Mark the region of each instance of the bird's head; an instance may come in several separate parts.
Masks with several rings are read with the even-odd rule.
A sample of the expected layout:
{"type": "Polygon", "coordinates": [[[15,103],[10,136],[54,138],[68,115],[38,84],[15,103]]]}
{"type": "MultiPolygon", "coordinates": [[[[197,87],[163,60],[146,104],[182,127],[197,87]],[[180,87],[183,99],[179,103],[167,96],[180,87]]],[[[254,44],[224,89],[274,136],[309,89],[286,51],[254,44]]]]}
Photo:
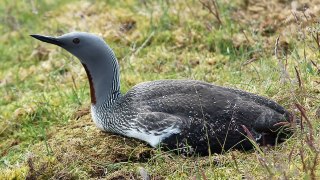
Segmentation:
{"type": "Polygon", "coordinates": [[[120,86],[119,82],[118,65],[117,60],[112,50],[105,42],[102,38],[96,35],[90,33],[84,32],[72,32],[56,37],[40,35],[30,35],[33,37],[41,41],[56,45],[61,47],[69,52],[75,56],[80,60],[86,71],[89,80],[90,86],[92,105],[97,103],[102,104],[110,100],[111,94],[115,92],[119,92],[120,86]]]}
{"type": "MultiPolygon", "coordinates": [[[[31,36],[41,41],[56,45],[61,47],[69,52],[75,56],[84,64],[89,64],[94,62],[91,61],[95,61],[99,60],[96,55],[101,55],[101,53],[106,53],[106,52],[106,50],[110,49],[103,39],[97,35],[85,32],[71,32],[57,37],[47,36],[35,34],[31,36]],[[90,61],[92,62],[87,62],[90,61]]],[[[107,53],[113,53],[112,50],[108,52],[107,53]]]]}

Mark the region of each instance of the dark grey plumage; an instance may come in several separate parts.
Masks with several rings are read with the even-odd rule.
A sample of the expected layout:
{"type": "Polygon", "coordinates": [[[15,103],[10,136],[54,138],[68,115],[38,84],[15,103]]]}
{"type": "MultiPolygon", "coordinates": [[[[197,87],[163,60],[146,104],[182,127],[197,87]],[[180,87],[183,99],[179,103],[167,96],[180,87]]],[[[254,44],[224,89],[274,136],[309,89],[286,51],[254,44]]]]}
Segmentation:
{"type": "Polygon", "coordinates": [[[119,68],[115,55],[109,46],[99,37],[90,33],[74,32],[56,38],[38,35],[31,35],[42,41],[58,45],[78,57],[86,70],[89,80],[92,103],[91,107],[93,119],[99,129],[139,139],[148,143],[154,147],[160,146],[164,148],[183,153],[197,153],[203,155],[213,152],[222,152],[232,148],[247,150],[254,147],[247,137],[247,132],[256,141],[261,144],[272,144],[283,141],[283,137],[291,132],[287,130],[283,131],[283,122],[289,122],[290,116],[289,112],[273,101],[266,98],[243,91],[222,87],[199,81],[191,80],[162,80],[142,83],[135,86],[124,95],[120,94],[119,68]]]}
{"type": "Polygon", "coordinates": [[[286,135],[284,130],[282,134],[278,134],[281,128],[275,124],[289,120],[289,114],[284,108],[273,101],[244,91],[222,87],[199,81],[189,80],[159,80],[140,84],[134,87],[115,104],[108,116],[114,116],[110,119],[117,119],[117,123],[122,122],[125,129],[137,128],[135,129],[140,132],[142,127],[145,132],[156,131],[160,132],[164,129],[172,127],[180,129],[180,132],[173,134],[162,140],[162,146],[169,149],[174,149],[181,148],[180,152],[207,154],[210,146],[211,152],[219,152],[233,148],[247,150],[253,148],[252,144],[248,139],[242,125],[248,128],[258,143],[263,143],[274,144],[278,136],[281,142],[281,138],[286,135]],[[127,116],[129,116],[135,121],[128,121],[127,116]],[[266,142],[262,142],[264,138],[266,142]]]}

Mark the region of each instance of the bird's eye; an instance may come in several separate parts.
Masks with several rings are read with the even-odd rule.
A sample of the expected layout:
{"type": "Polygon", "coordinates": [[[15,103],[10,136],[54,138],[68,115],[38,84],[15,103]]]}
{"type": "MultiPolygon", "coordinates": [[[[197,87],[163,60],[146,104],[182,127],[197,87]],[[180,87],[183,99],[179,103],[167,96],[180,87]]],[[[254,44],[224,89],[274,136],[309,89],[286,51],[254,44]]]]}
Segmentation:
{"type": "Polygon", "coordinates": [[[78,38],[74,38],[73,41],[74,44],[79,44],[80,43],[80,39],[78,38]]]}

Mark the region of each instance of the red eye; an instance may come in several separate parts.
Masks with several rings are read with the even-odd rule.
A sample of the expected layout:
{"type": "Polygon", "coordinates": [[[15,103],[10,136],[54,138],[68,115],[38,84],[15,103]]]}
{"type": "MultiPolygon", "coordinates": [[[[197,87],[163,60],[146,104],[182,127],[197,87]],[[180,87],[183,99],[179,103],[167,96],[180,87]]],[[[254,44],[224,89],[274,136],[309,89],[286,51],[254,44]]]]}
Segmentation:
{"type": "Polygon", "coordinates": [[[80,39],[78,38],[74,38],[73,41],[74,44],[79,44],[80,43],[80,39]]]}

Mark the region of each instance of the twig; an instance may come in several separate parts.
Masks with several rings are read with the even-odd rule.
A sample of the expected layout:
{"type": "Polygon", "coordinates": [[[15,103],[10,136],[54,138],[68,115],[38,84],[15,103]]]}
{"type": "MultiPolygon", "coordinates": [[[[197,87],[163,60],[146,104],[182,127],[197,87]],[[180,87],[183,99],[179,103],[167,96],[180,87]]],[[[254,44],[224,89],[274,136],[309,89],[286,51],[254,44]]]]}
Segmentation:
{"type": "Polygon", "coordinates": [[[221,20],[220,15],[218,8],[218,6],[215,0],[210,0],[212,1],[208,0],[204,1],[205,0],[199,0],[200,3],[215,17],[221,27],[223,24],[221,20]]]}
{"type": "Polygon", "coordinates": [[[314,65],[318,72],[319,73],[320,73],[320,69],[317,65],[313,60],[310,60],[313,65],[314,65]]]}
{"type": "Polygon", "coordinates": [[[185,1],[185,3],[187,7],[191,13],[192,17],[193,15],[193,18],[197,19],[195,18],[198,18],[197,13],[194,12],[192,7],[189,5],[188,1],[185,1]]]}

